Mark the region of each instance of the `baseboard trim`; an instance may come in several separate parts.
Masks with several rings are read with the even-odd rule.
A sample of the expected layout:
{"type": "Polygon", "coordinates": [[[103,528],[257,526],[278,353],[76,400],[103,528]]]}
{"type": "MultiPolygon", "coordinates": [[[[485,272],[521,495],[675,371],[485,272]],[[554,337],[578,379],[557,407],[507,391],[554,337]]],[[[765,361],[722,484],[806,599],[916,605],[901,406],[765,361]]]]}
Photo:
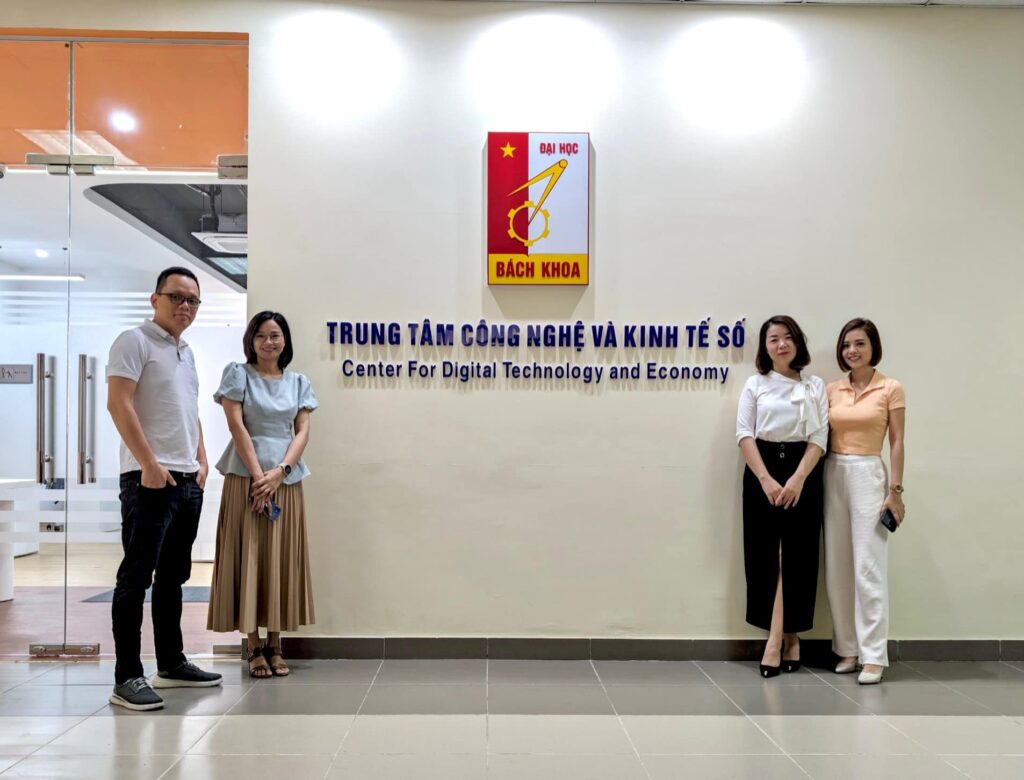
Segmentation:
{"type": "MultiPolygon", "coordinates": [[[[662,660],[755,661],[760,659],[764,640],[742,639],[681,639],[462,637],[283,637],[283,651],[287,657],[298,659],[478,659],[599,660],[662,660]]],[[[996,661],[1024,662],[1024,640],[889,640],[889,656],[892,661],[996,661]]],[[[806,665],[827,667],[834,663],[830,639],[807,639],[801,641],[801,655],[806,665]]]]}

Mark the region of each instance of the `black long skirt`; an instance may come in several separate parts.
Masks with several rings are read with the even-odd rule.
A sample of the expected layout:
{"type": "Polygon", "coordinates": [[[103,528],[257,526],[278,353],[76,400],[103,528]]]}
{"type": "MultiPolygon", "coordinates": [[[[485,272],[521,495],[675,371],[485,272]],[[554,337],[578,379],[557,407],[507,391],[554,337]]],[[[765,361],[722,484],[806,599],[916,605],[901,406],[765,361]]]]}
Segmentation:
{"type": "MultiPolygon", "coordinates": [[[[745,468],[743,479],[744,560],[747,594],[746,622],[759,628],[769,631],[777,586],[781,550],[784,633],[808,631],[813,625],[818,573],[820,535],[823,519],[823,457],[806,480],[798,504],[789,509],[773,506],[765,495],[760,483],[749,467],[745,468]]],[[[777,443],[755,440],[770,476],[783,486],[796,469],[808,445],[804,442],[777,443]]]]}

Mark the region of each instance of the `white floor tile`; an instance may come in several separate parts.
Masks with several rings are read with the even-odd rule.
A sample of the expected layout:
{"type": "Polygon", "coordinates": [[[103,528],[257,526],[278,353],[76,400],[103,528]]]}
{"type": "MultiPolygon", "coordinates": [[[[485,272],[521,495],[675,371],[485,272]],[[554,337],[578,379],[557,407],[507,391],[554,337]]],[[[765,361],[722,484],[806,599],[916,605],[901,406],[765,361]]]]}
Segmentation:
{"type": "Polygon", "coordinates": [[[614,716],[590,715],[491,715],[489,719],[488,751],[492,753],[527,754],[633,754],[633,750],[619,720],[614,716]]]}

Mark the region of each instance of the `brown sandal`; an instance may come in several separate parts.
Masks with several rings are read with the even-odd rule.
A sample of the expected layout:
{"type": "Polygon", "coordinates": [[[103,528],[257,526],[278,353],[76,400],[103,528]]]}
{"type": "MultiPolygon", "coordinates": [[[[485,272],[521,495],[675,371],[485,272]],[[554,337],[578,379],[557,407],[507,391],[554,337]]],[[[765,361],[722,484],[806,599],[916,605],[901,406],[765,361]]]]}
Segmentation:
{"type": "Polygon", "coordinates": [[[282,653],[281,648],[277,646],[266,645],[264,649],[264,655],[269,664],[269,668],[274,676],[289,676],[290,670],[285,662],[282,653]],[[275,658],[279,659],[277,663],[273,663],[275,658]]]}
{"type": "Polygon", "coordinates": [[[264,679],[271,677],[273,675],[273,671],[269,666],[264,656],[264,649],[262,645],[250,650],[247,657],[247,661],[249,668],[249,676],[253,678],[264,679]]]}

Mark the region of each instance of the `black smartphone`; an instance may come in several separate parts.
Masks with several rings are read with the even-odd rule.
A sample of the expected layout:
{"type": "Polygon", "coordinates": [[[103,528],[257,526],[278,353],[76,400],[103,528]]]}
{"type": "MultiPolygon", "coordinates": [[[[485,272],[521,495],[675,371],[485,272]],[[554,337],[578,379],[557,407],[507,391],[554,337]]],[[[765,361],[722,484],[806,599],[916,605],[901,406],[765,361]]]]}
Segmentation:
{"type": "Polygon", "coordinates": [[[892,512],[888,508],[884,508],[880,516],[880,523],[892,533],[895,533],[899,526],[892,512]]]}

